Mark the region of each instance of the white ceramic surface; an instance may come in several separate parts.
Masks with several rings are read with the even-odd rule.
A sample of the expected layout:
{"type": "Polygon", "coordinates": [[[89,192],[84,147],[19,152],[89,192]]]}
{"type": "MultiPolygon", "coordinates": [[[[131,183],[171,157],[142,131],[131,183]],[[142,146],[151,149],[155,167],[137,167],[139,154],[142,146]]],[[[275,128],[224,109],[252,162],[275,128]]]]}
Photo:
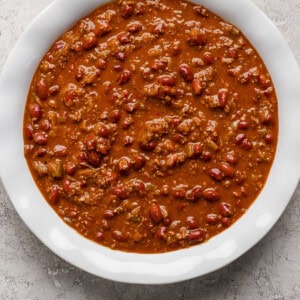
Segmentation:
{"type": "Polygon", "coordinates": [[[22,124],[25,101],[29,84],[36,68],[43,55],[56,38],[64,32],[76,21],[106,1],[96,0],[56,0],[29,26],[13,50],[3,70],[0,79],[0,175],[8,193],[17,211],[29,228],[55,253],[69,262],[95,275],[118,281],[134,283],[152,283],[156,284],[174,282],[199,276],[215,270],[233,261],[259,241],[270,229],[278,219],[288,203],[299,179],[300,169],[300,143],[299,139],[300,125],[300,104],[299,100],[300,90],[300,74],[296,61],[280,33],[264,14],[248,0],[209,0],[193,1],[202,4],[230,22],[238,26],[249,39],[262,56],[274,81],[279,102],[279,116],[280,124],[278,148],[274,163],[266,185],[259,197],[244,216],[224,232],[204,244],[187,249],[164,254],[146,255],[118,252],[98,245],[82,237],[64,223],[50,208],[37,189],[28,170],[23,154],[22,124]]]}

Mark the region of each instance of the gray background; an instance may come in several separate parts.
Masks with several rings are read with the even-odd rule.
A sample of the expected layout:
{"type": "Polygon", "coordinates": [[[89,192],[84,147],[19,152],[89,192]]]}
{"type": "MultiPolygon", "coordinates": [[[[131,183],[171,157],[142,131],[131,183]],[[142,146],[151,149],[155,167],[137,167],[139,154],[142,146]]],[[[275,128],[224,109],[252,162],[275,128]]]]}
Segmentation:
{"type": "MultiPolygon", "coordinates": [[[[117,283],[95,277],[68,264],[49,251],[26,227],[14,210],[8,197],[0,182],[0,299],[139,299],[269,299],[300,299],[300,202],[300,184],[287,209],[277,224],[265,238],[238,260],[223,269],[203,277],[180,283],[159,286],[133,285],[117,283]]],[[[0,0],[0,71],[13,46],[31,20],[52,1],[48,0],[0,0]]],[[[300,59],[300,0],[253,0],[274,22],[285,36],[299,63],[300,59]]]]}

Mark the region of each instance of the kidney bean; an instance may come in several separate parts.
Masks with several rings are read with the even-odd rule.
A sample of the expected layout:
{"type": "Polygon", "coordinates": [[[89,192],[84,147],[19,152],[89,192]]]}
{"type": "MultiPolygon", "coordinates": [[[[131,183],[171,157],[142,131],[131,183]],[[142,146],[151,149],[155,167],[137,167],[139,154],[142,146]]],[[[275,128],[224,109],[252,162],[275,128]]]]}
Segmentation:
{"type": "Polygon", "coordinates": [[[129,113],[131,113],[135,112],[135,109],[136,111],[138,104],[137,106],[137,102],[129,102],[125,104],[124,105],[124,110],[129,113]]]}
{"type": "Polygon", "coordinates": [[[202,160],[207,162],[211,160],[212,159],[212,155],[210,151],[203,151],[201,155],[201,158],[202,160]]]}
{"type": "Polygon", "coordinates": [[[222,89],[218,91],[218,97],[219,103],[219,107],[224,108],[226,106],[228,97],[228,91],[224,89],[222,89]]]}
{"type": "Polygon", "coordinates": [[[127,83],[131,78],[131,72],[127,70],[124,70],[120,75],[117,80],[118,84],[123,85],[127,83]]]}
{"type": "Polygon", "coordinates": [[[272,120],[272,116],[270,112],[266,112],[263,117],[262,122],[263,125],[267,125],[271,124],[272,120]]]}
{"type": "Polygon", "coordinates": [[[76,164],[73,162],[68,162],[66,165],[65,170],[68,175],[74,175],[76,171],[76,164]]]}
{"type": "Polygon", "coordinates": [[[248,121],[244,120],[240,120],[238,124],[238,128],[244,130],[248,129],[249,128],[249,124],[248,121]]]}
{"type": "Polygon", "coordinates": [[[221,220],[222,224],[226,227],[230,226],[231,224],[231,219],[227,217],[223,217],[221,220]]]}
{"type": "Polygon", "coordinates": [[[267,133],[265,137],[265,142],[269,144],[271,144],[273,141],[273,137],[271,133],[267,133]]]}
{"type": "Polygon", "coordinates": [[[158,79],[158,82],[162,84],[162,85],[169,86],[174,86],[175,84],[176,83],[174,78],[168,75],[162,75],[164,76],[160,76],[158,79]]]}
{"type": "Polygon", "coordinates": [[[105,210],[104,214],[104,218],[109,219],[110,219],[114,218],[115,214],[112,210],[106,209],[108,210],[105,210]]]}
{"type": "Polygon", "coordinates": [[[209,175],[216,181],[222,181],[223,179],[223,175],[220,169],[216,168],[211,168],[209,171],[209,175]]]}
{"type": "Polygon", "coordinates": [[[39,120],[42,116],[42,110],[39,104],[35,103],[34,103],[29,106],[29,110],[31,117],[35,119],[35,120],[39,120]]]}
{"type": "Polygon", "coordinates": [[[224,217],[231,217],[233,214],[232,208],[230,204],[223,202],[221,204],[220,202],[219,208],[220,214],[224,217]]]}
{"type": "Polygon", "coordinates": [[[134,140],[131,136],[125,136],[123,139],[123,146],[126,147],[127,147],[133,144],[134,140]]]}
{"type": "Polygon", "coordinates": [[[84,35],[82,45],[83,49],[87,51],[92,49],[96,47],[97,43],[97,38],[95,33],[94,32],[90,32],[90,33],[84,35]]]}
{"type": "Polygon", "coordinates": [[[117,241],[122,242],[126,242],[128,240],[128,236],[126,234],[119,230],[114,230],[113,232],[113,236],[117,241]]]}
{"type": "Polygon", "coordinates": [[[193,81],[194,77],[194,75],[190,67],[186,64],[181,64],[179,67],[179,72],[182,77],[186,82],[190,82],[193,81]]]}
{"type": "Polygon", "coordinates": [[[161,71],[166,69],[168,64],[166,62],[158,61],[160,60],[155,60],[155,61],[151,63],[150,68],[154,71],[161,71]]]}
{"type": "Polygon", "coordinates": [[[215,202],[219,200],[221,198],[219,192],[214,188],[206,188],[202,193],[203,198],[208,201],[211,202],[215,202]]]}
{"type": "Polygon", "coordinates": [[[121,117],[121,111],[116,109],[117,110],[113,110],[110,114],[110,118],[111,122],[116,123],[118,123],[121,117]]]}
{"type": "Polygon", "coordinates": [[[60,89],[59,85],[54,85],[50,87],[49,90],[49,94],[52,96],[58,94],[58,93],[60,89]]]}
{"type": "Polygon", "coordinates": [[[136,155],[133,159],[133,166],[136,171],[137,171],[143,168],[146,162],[146,160],[144,156],[140,155],[136,155]]]}
{"type": "Polygon", "coordinates": [[[133,23],[128,24],[127,29],[130,33],[135,33],[139,32],[143,28],[141,23],[137,22],[133,22],[133,23]]]}
{"type": "Polygon", "coordinates": [[[125,4],[127,3],[123,4],[122,3],[121,12],[122,17],[126,19],[131,17],[134,11],[134,6],[131,4],[125,4]]]}
{"type": "Polygon", "coordinates": [[[127,198],[128,196],[128,192],[122,185],[118,185],[114,187],[113,186],[112,193],[115,195],[120,199],[123,200],[127,198]]]}
{"type": "Polygon", "coordinates": [[[164,22],[160,22],[158,23],[153,25],[153,27],[151,31],[151,33],[156,34],[161,34],[165,32],[165,30],[166,26],[164,22]]]}
{"type": "Polygon", "coordinates": [[[203,94],[204,90],[204,89],[200,80],[196,79],[195,78],[192,82],[192,86],[193,94],[197,96],[199,96],[203,94]]]}
{"type": "Polygon", "coordinates": [[[156,223],[160,223],[163,219],[163,215],[161,209],[159,205],[155,203],[153,203],[150,207],[149,212],[151,219],[156,223]]]}
{"type": "Polygon", "coordinates": [[[186,190],[182,187],[183,188],[179,187],[175,187],[172,192],[173,197],[179,199],[184,199],[186,195],[186,190]]]}
{"type": "Polygon", "coordinates": [[[48,137],[45,133],[39,132],[38,132],[34,134],[33,137],[34,142],[40,145],[44,145],[48,143],[48,137]]]}
{"type": "Polygon", "coordinates": [[[55,145],[53,149],[54,154],[58,156],[66,156],[68,151],[67,152],[67,147],[63,145],[58,145],[60,144],[56,145],[55,145]]]}
{"type": "Polygon", "coordinates": [[[205,238],[205,231],[204,231],[201,229],[194,229],[196,230],[192,230],[189,232],[188,239],[191,241],[203,241],[205,238]]]}
{"type": "Polygon", "coordinates": [[[189,216],[186,218],[186,222],[188,229],[195,229],[199,227],[199,223],[195,218],[194,216],[189,216]]]}
{"type": "Polygon", "coordinates": [[[27,124],[24,129],[25,136],[29,139],[33,139],[33,136],[34,132],[33,128],[31,124],[27,124]]]}
{"type": "Polygon", "coordinates": [[[86,138],[85,143],[88,150],[95,150],[96,148],[96,139],[95,135],[91,133],[92,134],[89,134],[86,138]]]}
{"type": "Polygon", "coordinates": [[[100,231],[96,233],[95,236],[98,241],[103,241],[104,239],[104,233],[100,231]]]}
{"type": "Polygon", "coordinates": [[[227,53],[227,55],[229,58],[236,59],[238,58],[238,52],[232,47],[231,47],[226,51],[227,53]]]}
{"type": "Polygon", "coordinates": [[[234,165],[235,164],[238,162],[238,158],[236,154],[237,153],[231,152],[229,152],[226,156],[226,161],[229,163],[234,165]]]}
{"type": "Polygon", "coordinates": [[[165,240],[167,238],[166,233],[166,229],[168,229],[164,226],[160,227],[157,230],[155,236],[156,234],[157,239],[161,240],[165,240]]]}
{"type": "Polygon", "coordinates": [[[100,58],[96,61],[96,67],[101,70],[107,69],[106,68],[106,61],[104,59],[100,58]]]}
{"type": "Polygon", "coordinates": [[[235,173],[235,169],[228,163],[224,162],[221,162],[220,167],[221,170],[226,176],[230,177],[234,177],[235,173]]]}
{"type": "Polygon", "coordinates": [[[104,138],[108,138],[110,136],[111,132],[107,125],[103,124],[100,124],[97,132],[98,135],[104,138]]]}
{"type": "Polygon", "coordinates": [[[100,166],[100,158],[99,154],[95,151],[88,151],[87,153],[87,157],[88,163],[92,166],[96,168],[100,166]]]}
{"type": "Polygon", "coordinates": [[[253,146],[253,143],[249,140],[247,138],[243,140],[241,144],[241,147],[246,150],[251,150],[253,146]]]}
{"type": "Polygon", "coordinates": [[[48,97],[48,85],[45,79],[43,78],[41,78],[36,84],[36,92],[38,97],[42,100],[46,100],[48,97]]]}
{"type": "Polygon", "coordinates": [[[63,101],[64,105],[69,108],[70,106],[71,108],[74,104],[74,101],[76,97],[77,97],[76,92],[75,90],[67,90],[65,94],[64,93],[63,101]]]}
{"type": "Polygon", "coordinates": [[[187,191],[185,196],[188,201],[195,202],[199,200],[201,198],[202,194],[202,187],[200,185],[196,185],[196,186],[191,189],[192,190],[187,191]]]}
{"type": "MultiPolygon", "coordinates": [[[[125,61],[126,57],[126,53],[121,51],[118,51],[114,56],[120,61],[125,61]]],[[[123,66],[119,65],[115,65],[114,68],[117,71],[121,71],[123,70],[123,66]]]]}
{"type": "Polygon", "coordinates": [[[218,216],[216,214],[210,213],[212,214],[208,214],[206,217],[206,222],[210,225],[216,225],[218,222],[218,216]]]}
{"type": "Polygon", "coordinates": [[[202,18],[207,18],[208,16],[208,14],[207,9],[199,5],[197,7],[196,5],[193,9],[195,13],[199,16],[204,17],[202,18]]]}
{"type": "Polygon", "coordinates": [[[211,52],[205,52],[203,56],[203,60],[207,65],[211,65],[213,62],[213,56],[211,52]]]}
{"type": "Polygon", "coordinates": [[[59,186],[55,184],[56,185],[52,185],[50,191],[49,195],[49,199],[52,205],[53,204],[57,204],[59,200],[60,196],[60,188],[59,186]]]}
{"type": "Polygon", "coordinates": [[[130,38],[128,33],[120,33],[117,37],[118,40],[120,44],[126,44],[130,42],[130,38]]]}
{"type": "Polygon", "coordinates": [[[51,124],[49,120],[47,119],[43,119],[40,124],[40,128],[44,130],[45,132],[49,132],[51,128],[51,124]]]}
{"type": "Polygon", "coordinates": [[[246,139],[246,135],[242,133],[240,134],[238,134],[235,138],[235,142],[238,146],[239,145],[246,139]]]}

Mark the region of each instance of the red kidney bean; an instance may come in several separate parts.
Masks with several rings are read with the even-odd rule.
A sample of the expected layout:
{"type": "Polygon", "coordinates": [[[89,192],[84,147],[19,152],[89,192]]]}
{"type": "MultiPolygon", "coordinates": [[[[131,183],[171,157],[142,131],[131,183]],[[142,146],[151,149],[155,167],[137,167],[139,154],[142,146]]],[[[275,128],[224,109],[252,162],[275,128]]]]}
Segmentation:
{"type": "Polygon", "coordinates": [[[166,69],[168,64],[166,62],[158,61],[160,60],[155,60],[150,66],[150,67],[153,71],[157,71],[164,70],[166,69]]]}
{"type": "Polygon", "coordinates": [[[163,216],[159,205],[155,203],[154,203],[150,206],[149,213],[151,218],[155,223],[159,223],[163,220],[163,216]]]}
{"type": "Polygon", "coordinates": [[[207,9],[199,5],[197,7],[196,5],[193,9],[195,13],[199,16],[204,17],[202,18],[207,18],[208,16],[208,14],[207,9]]]}
{"type": "Polygon", "coordinates": [[[112,210],[106,209],[108,210],[105,210],[104,214],[104,218],[109,219],[110,219],[114,218],[115,214],[112,210]]]}
{"type": "Polygon", "coordinates": [[[209,175],[216,181],[222,181],[223,179],[223,175],[220,169],[216,168],[213,168],[209,170],[209,175]]]}
{"type": "Polygon", "coordinates": [[[199,96],[203,94],[204,90],[204,89],[200,80],[196,79],[195,78],[192,82],[192,86],[193,94],[197,96],[199,96]]]}
{"type": "Polygon", "coordinates": [[[140,31],[141,29],[142,31],[142,24],[138,22],[136,22],[128,24],[127,29],[130,33],[136,33],[140,31]]]}
{"type": "Polygon", "coordinates": [[[123,146],[127,147],[133,144],[134,140],[131,136],[125,136],[123,140],[123,146]]]}
{"type": "Polygon", "coordinates": [[[187,42],[192,46],[202,46],[206,44],[207,42],[207,37],[204,30],[197,28],[192,28],[189,33],[189,35],[187,39],[187,42]]]}
{"type": "Polygon", "coordinates": [[[242,133],[240,134],[238,134],[235,138],[235,142],[238,146],[239,145],[246,139],[246,135],[242,133]]]}
{"type": "Polygon", "coordinates": [[[132,15],[134,11],[134,6],[131,4],[123,4],[121,8],[121,14],[123,18],[130,18],[132,15]]]}
{"type": "Polygon", "coordinates": [[[40,145],[44,145],[48,143],[48,136],[44,133],[38,132],[34,134],[33,137],[34,142],[40,145]]]}
{"type": "Polygon", "coordinates": [[[269,144],[271,144],[273,141],[273,137],[271,133],[267,133],[265,137],[265,142],[269,144]]]}
{"type": "Polygon", "coordinates": [[[238,53],[234,48],[230,47],[227,51],[227,55],[229,58],[236,59],[238,58],[238,53]]]}
{"type": "Polygon", "coordinates": [[[203,56],[203,60],[207,65],[211,65],[213,62],[213,56],[211,52],[205,52],[203,56]]]}
{"type": "Polygon", "coordinates": [[[194,78],[194,75],[190,67],[186,64],[181,64],[179,67],[179,72],[183,79],[187,82],[192,82],[194,78]]]}
{"type": "Polygon", "coordinates": [[[229,164],[225,162],[221,162],[220,167],[221,171],[227,176],[230,177],[234,177],[235,173],[235,169],[229,164]]]}
{"type": "Polygon", "coordinates": [[[191,241],[203,241],[205,238],[205,231],[204,231],[201,229],[194,229],[196,230],[192,230],[189,232],[188,239],[191,241]]]}
{"type": "Polygon", "coordinates": [[[50,87],[49,90],[49,94],[53,96],[54,95],[58,94],[58,93],[60,89],[59,85],[54,85],[50,87]]]}
{"type": "Polygon", "coordinates": [[[186,195],[186,190],[183,188],[177,187],[173,189],[172,194],[174,198],[180,199],[184,199],[186,195]]]}
{"type": "Polygon", "coordinates": [[[121,118],[121,111],[116,109],[117,110],[113,110],[110,114],[110,120],[114,123],[118,123],[121,118]]]}
{"type": "Polygon", "coordinates": [[[202,193],[203,198],[208,201],[211,202],[215,202],[219,200],[221,198],[219,192],[214,188],[206,188],[202,193]]]}
{"type": "Polygon", "coordinates": [[[73,162],[68,162],[65,169],[67,174],[70,175],[74,175],[76,171],[76,164],[73,162]]]}
{"type": "Polygon", "coordinates": [[[268,112],[263,116],[262,123],[263,125],[267,125],[271,124],[272,120],[272,116],[270,112],[268,112]]]}
{"type": "Polygon", "coordinates": [[[40,124],[41,129],[42,129],[47,132],[49,132],[51,128],[51,124],[49,120],[47,119],[43,119],[40,124]]]}
{"type": "Polygon", "coordinates": [[[195,218],[194,216],[189,216],[186,218],[186,222],[188,229],[195,229],[199,227],[199,223],[195,218]]]}
{"type": "MultiPolygon", "coordinates": [[[[125,61],[126,57],[126,53],[121,51],[118,51],[115,55],[116,58],[120,61],[125,61]]],[[[123,66],[119,65],[115,65],[114,68],[117,71],[121,71],[123,70],[123,66]]]]}
{"type": "Polygon", "coordinates": [[[46,100],[48,97],[48,85],[45,79],[43,78],[41,78],[36,84],[36,92],[38,97],[42,100],[46,100]]]}
{"type": "Polygon", "coordinates": [[[96,61],[96,67],[101,70],[104,70],[106,67],[106,61],[104,59],[100,58],[96,61]]]}
{"type": "Polygon", "coordinates": [[[231,219],[227,217],[223,217],[221,220],[221,221],[223,225],[223,226],[228,227],[231,225],[231,219]]]}
{"type": "Polygon", "coordinates": [[[111,132],[107,125],[103,124],[100,124],[98,130],[97,134],[100,136],[104,138],[108,138],[110,136],[111,132]]]}
{"type": "Polygon", "coordinates": [[[222,90],[219,90],[218,95],[219,105],[222,109],[223,108],[226,106],[228,97],[228,91],[224,89],[220,89],[222,90]]]}
{"type": "Polygon", "coordinates": [[[83,49],[87,51],[92,49],[96,47],[97,43],[97,38],[95,33],[94,32],[90,32],[90,33],[84,35],[82,45],[83,49]]]}
{"type": "Polygon", "coordinates": [[[167,238],[166,233],[166,229],[168,229],[164,226],[160,227],[157,230],[155,236],[156,234],[157,239],[161,240],[165,240],[167,238]]]}
{"type": "Polygon", "coordinates": [[[88,151],[87,154],[87,158],[88,162],[91,166],[96,167],[96,168],[100,166],[100,158],[99,154],[95,151],[88,151]]]}
{"type": "Polygon", "coordinates": [[[251,150],[253,146],[253,143],[249,140],[247,138],[243,140],[241,144],[241,147],[246,150],[251,150]]]}
{"type": "Polygon", "coordinates": [[[128,238],[126,234],[119,230],[114,230],[113,232],[113,236],[117,241],[121,242],[125,242],[129,239],[128,238]]]}
{"type": "Polygon", "coordinates": [[[113,186],[112,193],[122,200],[127,198],[128,196],[128,192],[123,186],[119,185],[114,187],[113,186]]]}
{"type": "Polygon", "coordinates": [[[168,75],[162,75],[164,76],[160,76],[158,79],[158,82],[162,84],[162,85],[169,86],[174,86],[175,84],[176,83],[174,78],[168,75]]]}
{"type": "Polygon", "coordinates": [[[146,160],[144,156],[140,155],[136,155],[133,159],[133,166],[136,171],[137,171],[143,168],[146,162],[146,160]]]}
{"type": "Polygon", "coordinates": [[[39,120],[42,116],[42,110],[39,104],[35,103],[34,103],[29,106],[29,110],[31,117],[35,119],[35,120],[39,120]]]}
{"type": "Polygon", "coordinates": [[[240,120],[238,124],[238,128],[244,130],[248,129],[249,128],[249,124],[248,121],[244,120],[240,120]]]}
{"type": "Polygon", "coordinates": [[[197,201],[201,198],[202,194],[202,187],[198,185],[196,186],[190,190],[187,191],[185,195],[185,197],[188,201],[192,202],[196,202],[197,201]]]}
{"type": "Polygon", "coordinates": [[[74,104],[74,101],[77,96],[75,90],[67,90],[65,94],[64,93],[63,101],[64,105],[69,108],[70,106],[71,108],[74,104]]]}
{"type": "Polygon", "coordinates": [[[232,208],[230,204],[223,202],[221,204],[220,202],[219,208],[220,214],[224,217],[231,217],[233,214],[232,208]]]}
{"type": "Polygon", "coordinates": [[[33,139],[33,136],[34,132],[33,128],[31,124],[27,124],[24,129],[25,136],[29,139],[33,139]]]}
{"type": "Polygon", "coordinates": [[[201,155],[201,158],[202,160],[207,162],[211,160],[212,159],[212,155],[210,151],[203,151],[201,155]]]}
{"type": "Polygon", "coordinates": [[[131,72],[127,70],[124,70],[120,75],[117,80],[118,84],[123,85],[127,83],[131,78],[131,72]]]}
{"type": "Polygon", "coordinates": [[[104,233],[99,231],[100,232],[97,232],[95,236],[98,241],[103,241],[104,239],[104,233]]]}
{"type": "Polygon", "coordinates": [[[97,143],[95,135],[91,133],[92,134],[89,134],[87,135],[85,143],[88,150],[95,150],[96,148],[96,141],[97,143]]]}
{"type": "Polygon", "coordinates": [[[121,173],[128,173],[132,165],[130,159],[127,157],[122,157],[121,159],[120,157],[118,164],[118,168],[121,173]]]}
{"type": "Polygon", "coordinates": [[[238,162],[238,158],[236,154],[237,153],[231,152],[227,154],[226,157],[226,161],[229,163],[234,165],[235,164],[238,162]]]}
{"type": "Polygon", "coordinates": [[[118,40],[120,44],[126,44],[130,42],[130,38],[128,33],[120,33],[117,37],[118,40]]]}
{"type": "Polygon", "coordinates": [[[163,223],[165,226],[169,226],[171,223],[172,222],[170,218],[168,217],[166,218],[164,218],[163,223]]]}
{"type": "Polygon", "coordinates": [[[216,225],[218,222],[218,216],[216,214],[210,213],[212,214],[208,214],[206,217],[206,222],[210,225],[216,225]]]}
{"type": "Polygon", "coordinates": [[[60,187],[57,185],[52,185],[50,191],[49,195],[49,199],[52,205],[53,204],[57,204],[59,200],[60,196],[60,187]]]}
{"type": "Polygon", "coordinates": [[[68,151],[67,152],[67,147],[63,145],[58,145],[60,144],[56,145],[55,145],[53,149],[54,154],[58,156],[66,156],[68,151]]]}

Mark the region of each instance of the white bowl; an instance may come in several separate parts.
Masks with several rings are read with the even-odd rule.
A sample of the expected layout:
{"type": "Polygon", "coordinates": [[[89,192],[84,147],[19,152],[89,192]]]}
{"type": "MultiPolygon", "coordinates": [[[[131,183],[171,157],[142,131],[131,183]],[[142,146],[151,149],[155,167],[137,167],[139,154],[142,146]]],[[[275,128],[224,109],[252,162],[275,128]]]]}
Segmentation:
{"type": "Polygon", "coordinates": [[[273,226],[285,209],[299,180],[300,166],[299,120],[300,116],[300,73],[295,59],[281,34],[266,16],[253,4],[248,0],[201,0],[193,2],[202,4],[225,19],[239,27],[257,49],[264,60],[275,84],[279,105],[279,138],[276,156],[267,183],[258,198],[243,217],[222,233],[211,239],[206,243],[186,249],[164,254],[137,254],[115,251],[101,246],[83,237],[64,223],[55,213],[43,198],[36,186],[27,167],[23,154],[22,124],[24,107],[28,89],[35,70],[43,55],[54,41],[73,24],[102,3],[109,2],[98,0],[56,0],[33,21],[20,39],[11,53],[1,75],[0,82],[0,175],[12,202],[20,216],[37,237],[57,255],[74,265],[90,273],[109,279],[123,282],[156,284],[169,283],[188,279],[203,275],[222,267],[236,259],[258,242],[273,226]]]}

